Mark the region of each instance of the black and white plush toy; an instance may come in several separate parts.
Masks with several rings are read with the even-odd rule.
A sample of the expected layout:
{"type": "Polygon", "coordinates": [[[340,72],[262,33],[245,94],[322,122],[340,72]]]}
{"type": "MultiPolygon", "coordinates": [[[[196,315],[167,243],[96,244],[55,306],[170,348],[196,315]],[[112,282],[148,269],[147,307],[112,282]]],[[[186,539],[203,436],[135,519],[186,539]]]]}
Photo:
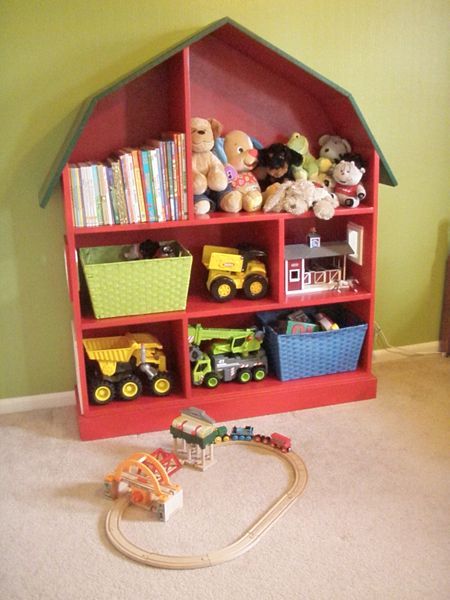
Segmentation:
{"type": "Polygon", "coordinates": [[[258,164],[264,175],[260,182],[261,189],[264,191],[268,186],[274,183],[283,183],[287,181],[292,181],[295,179],[293,169],[293,167],[299,167],[303,161],[303,156],[283,143],[274,143],[267,147],[258,150],[258,164]]]}

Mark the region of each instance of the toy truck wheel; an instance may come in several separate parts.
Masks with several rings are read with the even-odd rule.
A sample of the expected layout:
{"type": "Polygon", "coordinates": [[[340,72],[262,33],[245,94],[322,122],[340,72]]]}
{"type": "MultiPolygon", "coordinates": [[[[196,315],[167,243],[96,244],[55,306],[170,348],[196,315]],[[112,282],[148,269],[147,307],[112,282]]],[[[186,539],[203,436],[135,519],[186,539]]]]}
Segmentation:
{"type": "Polygon", "coordinates": [[[247,277],[244,283],[243,288],[245,296],[249,299],[257,299],[262,298],[267,295],[268,288],[268,284],[267,279],[260,275],[251,275],[247,277]]]}
{"type": "Polygon", "coordinates": [[[217,374],[213,373],[207,373],[204,378],[203,381],[203,385],[208,388],[212,389],[216,388],[219,384],[220,380],[217,374]]]}
{"type": "Polygon", "coordinates": [[[155,395],[160,396],[165,396],[169,394],[172,388],[172,382],[169,374],[165,373],[158,373],[152,380],[151,385],[152,391],[155,395]]]}
{"type": "Polygon", "coordinates": [[[191,362],[194,362],[198,360],[202,356],[203,352],[197,347],[192,347],[190,350],[189,354],[189,358],[191,362]]]}
{"type": "Polygon", "coordinates": [[[118,384],[118,392],[122,400],[130,401],[136,399],[142,392],[142,384],[140,380],[137,376],[131,375],[125,379],[118,384]]]}
{"type": "Polygon", "coordinates": [[[251,373],[250,369],[245,368],[241,369],[240,369],[237,375],[237,380],[241,383],[247,383],[251,381],[252,377],[252,373],[251,373]]]}
{"type": "Polygon", "coordinates": [[[267,373],[267,369],[263,366],[257,366],[253,368],[252,372],[252,376],[255,381],[261,381],[266,378],[267,373]]]}
{"type": "Polygon", "coordinates": [[[214,299],[219,302],[224,302],[233,299],[235,296],[237,291],[236,286],[232,279],[225,277],[217,277],[211,284],[210,288],[210,292],[214,299]]]}
{"type": "Polygon", "coordinates": [[[107,381],[99,381],[97,380],[92,383],[90,387],[90,398],[93,403],[99,405],[107,404],[113,399],[115,394],[115,390],[114,386],[111,382],[107,381]]]}

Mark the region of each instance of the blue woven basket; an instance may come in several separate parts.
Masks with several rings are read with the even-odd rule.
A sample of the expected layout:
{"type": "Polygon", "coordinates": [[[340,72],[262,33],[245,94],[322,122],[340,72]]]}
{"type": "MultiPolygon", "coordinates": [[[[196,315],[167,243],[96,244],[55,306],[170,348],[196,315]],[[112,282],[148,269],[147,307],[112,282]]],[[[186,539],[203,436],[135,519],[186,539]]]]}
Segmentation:
{"type": "MultiPolygon", "coordinates": [[[[296,335],[288,334],[278,334],[271,325],[278,320],[286,317],[290,311],[279,312],[273,311],[258,313],[258,318],[265,331],[264,345],[268,356],[270,366],[278,378],[283,381],[356,370],[368,325],[350,312],[343,309],[333,309],[326,307],[323,311],[341,326],[339,330],[323,331],[296,335]]],[[[305,312],[313,312],[306,309],[305,312]]]]}

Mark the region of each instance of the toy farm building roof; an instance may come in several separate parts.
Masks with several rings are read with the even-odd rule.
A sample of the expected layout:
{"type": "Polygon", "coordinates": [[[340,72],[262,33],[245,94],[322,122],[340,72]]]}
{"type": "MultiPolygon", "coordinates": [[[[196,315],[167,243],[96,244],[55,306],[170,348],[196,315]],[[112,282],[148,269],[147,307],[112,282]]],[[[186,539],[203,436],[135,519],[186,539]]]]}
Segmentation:
{"type": "Polygon", "coordinates": [[[186,131],[188,144],[190,133],[189,120],[191,115],[217,118],[224,124],[224,130],[242,129],[266,145],[276,141],[286,141],[293,131],[299,131],[308,138],[313,155],[318,155],[316,141],[324,132],[349,137],[354,150],[363,154],[375,150],[380,159],[379,182],[393,187],[398,183],[351,94],[232,20],[225,18],[213,23],[142,65],[86,100],[81,109],[40,191],[39,200],[41,206],[45,207],[66,163],[105,159],[113,152],[126,146],[138,146],[168,130],[186,131]]]}

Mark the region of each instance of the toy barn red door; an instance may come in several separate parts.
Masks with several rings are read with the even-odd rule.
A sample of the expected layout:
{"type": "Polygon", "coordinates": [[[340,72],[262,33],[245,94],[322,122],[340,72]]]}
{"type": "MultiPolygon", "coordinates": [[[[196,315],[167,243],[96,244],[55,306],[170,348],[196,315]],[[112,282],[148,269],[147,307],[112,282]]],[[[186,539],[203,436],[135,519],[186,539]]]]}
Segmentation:
{"type": "Polygon", "coordinates": [[[285,283],[286,293],[289,294],[298,292],[302,290],[303,266],[303,259],[289,259],[285,261],[285,283]]]}

